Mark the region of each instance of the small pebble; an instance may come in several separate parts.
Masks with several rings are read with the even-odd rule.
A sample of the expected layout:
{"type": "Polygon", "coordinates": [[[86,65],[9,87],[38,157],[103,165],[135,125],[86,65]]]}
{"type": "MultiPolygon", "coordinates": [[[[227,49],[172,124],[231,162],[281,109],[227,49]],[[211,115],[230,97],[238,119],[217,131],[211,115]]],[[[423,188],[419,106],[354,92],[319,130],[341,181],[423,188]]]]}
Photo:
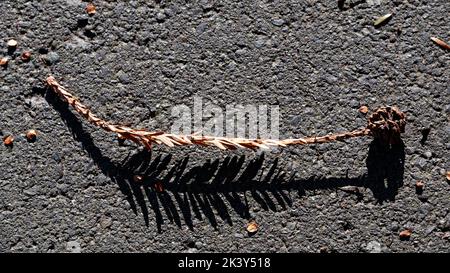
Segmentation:
{"type": "Polygon", "coordinates": [[[364,105],[359,108],[359,112],[363,113],[364,114],[368,113],[368,109],[369,110],[367,106],[364,105]]]}
{"type": "Polygon", "coordinates": [[[156,16],[157,21],[161,22],[165,20],[166,19],[166,15],[164,13],[160,12],[158,12],[156,16]]]}
{"type": "Polygon", "coordinates": [[[436,226],[429,226],[425,231],[425,236],[427,236],[431,234],[436,228],[436,226]]]}
{"type": "Polygon", "coordinates": [[[423,192],[424,186],[424,182],[419,180],[420,181],[417,181],[415,185],[416,189],[416,193],[419,194],[421,194],[423,192]]]}
{"type": "Polygon", "coordinates": [[[122,71],[119,71],[116,75],[121,83],[126,84],[130,83],[130,80],[128,75],[122,71]]]}
{"type": "Polygon", "coordinates": [[[370,253],[381,253],[382,249],[381,248],[381,244],[379,242],[375,241],[371,241],[367,244],[366,248],[366,251],[370,253]]]}
{"type": "Polygon", "coordinates": [[[442,219],[439,221],[437,226],[441,231],[445,232],[450,231],[450,213],[446,218],[442,219]]]}
{"type": "Polygon", "coordinates": [[[9,59],[6,57],[4,57],[0,59],[0,66],[6,66],[8,63],[9,59]]]}
{"type": "Polygon", "coordinates": [[[7,42],[7,46],[11,48],[15,48],[17,45],[18,44],[16,40],[12,39],[7,42]]]}
{"type": "Polygon", "coordinates": [[[48,65],[52,65],[58,62],[59,62],[60,57],[59,56],[56,52],[50,52],[44,56],[44,60],[48,65]]]}
{"type": "Polygon", "coordinates": [[[100,226],[104,229],[105,229],[111,226],[112,224],[112,219],[109,217],[102,217],[102,219],[100,221],[100,226]]]}
{"type": "Polygon", "coordinates": [[[24,61],[29,61],[31,57],[31,55],[32,55],[30,51],[24,51],[21,56],[21,59],[24,61]]]}
{"type": "Polygon", "coordinates": [[[3,138],[4,145],[8,146],[12,146],[14,141],[14,137],[11,135],[9,135],[3,138]]]}
{"type": "Polygon", "coordinates": [[[23,191],[24,193],[25,194],[29,196],[33,196],[37,194],[36,189],[32,187],[33,188],[27,189],[23,191]]]}
{"type": "Polygon", "coordinates": [[[69,241],[68,243],[67,241],[67,245],[66,249],[71,252],[74,253],[80,253],[81,251],[81,247],[79,242],[75,241],[69,241]]]}
{"type": "Polygon", "coordinates": [[[59,154],[55,152],[55,153],[52,154],[52,157],[55,162],[59,163],[61,162],[61,158],[59,154]]]}
{"type": "Polygon", "coordinates": [[[86,12],[90,15],[94,15],[96,12],[96,7],[91,3],[89,3],[86,7],[86,12]]]}
{"type": "Polygon", "coordinates": [[[257,40],[256,39],[255,44],[254,42],[256,48],[260,48],[264,46],[266,43],[265,39],[261,38],[257,40]]]}
{"type": "Polygon", "coordinates": [[[64,195],[68,193],[67,192],[69,191],[69,188],[67,184],[57,184],[56,188],[58,189],[60,193],[64,195]]]}
{"type": "Polygon", "coordinates": [[[36,130],[32,129],[30,130],[26,133],[27,140],[30,141],[34,141],[36,139],[37,135],[37,134],[36,130]]]}
{"type": "Polygon", "coordinates": [[[251,220],[247,225],[247,228],[246,229],[249,234],[253,234],[257,232],[259,228],[259,227],[255,220],[251,220]]]}
{"type": "Polygon", "coordinates": [[[140,175],[134,175],[133,177],[133,181],[137,183],[142,183],[143,181],[143,177],[140,175]]]}
{"type": "Polygon", "coordinates": [[[400,239],[403,240],[409,240],[411,236],[412,233],[411,230],[407,229],[402,231],[401,231],[399,235],[400,239]]]}
{"type": "Polygon", "coordinates": [[[274,19],[273,21],[272,19],[272,24],[276,26],[281,26],[286,22],[282,19],[274,19]]]}

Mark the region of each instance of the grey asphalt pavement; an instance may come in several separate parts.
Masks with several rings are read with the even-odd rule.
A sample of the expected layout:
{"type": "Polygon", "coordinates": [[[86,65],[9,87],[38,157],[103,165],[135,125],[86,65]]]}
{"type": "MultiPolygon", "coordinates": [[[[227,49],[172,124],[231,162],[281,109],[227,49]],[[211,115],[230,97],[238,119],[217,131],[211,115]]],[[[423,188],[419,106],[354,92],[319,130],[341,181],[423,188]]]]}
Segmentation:
{"type": "Polygon", "coordinates": [[[429,39],[433,36],[450,43],[450,6],[448,0],[422,1],[415,0],[345,1],[339,7],[337,1],[107,1],[93,0],[97,12],[89,17],[85,9],[87,2],[72,0],[39,1],[3,0],[0,4],[0,56],[9,58],[8,64],[0,69],[0,137],[14,136],[13,146],[0,145],[0,252],[448,252],[450,248],[450,185],[445,175],[449,171],[450,53],[429,39]],[[45,87],[42,81],[51,74],[103,119],[155,130],[169,130],[173,122],[171,107],[182,104],[192,107],[194,96],[224,108],[228,105],[278,105],[280,110],[280,138],[322,135],[366,127],[367,115],[357,109],[366,104],[370,112],[383,105],[397,106],[407,115],[407,123],[402,144],[389,149],[376,144],[370,137],[354,138],[341,142],[284,148],[266,152],[248,150],[226,151],[208,147],[167,147],[155,145],[150,153],[130,142],[120,144],[115,136],[90,125],[45,87]],[[246,226],[253,218],[260,227],[255,235],[247,235],[246,226]],[[376,29],[373,24],[377,18],[391,12],[392,18],[376,29]],[[29,142],[23,134],[34,128],[39,134],[34,142],[29,142]],[[133,181],[136,174],[145,176],[143,185],[133,181]],[[31,51],[31,60],[22,60],[23,51],[31,51]],[[11,38],[18,42],[16,49],[6,46],[11,38]],[[415,188],[418,180],[424,182],[423,192],[415,188]],[[153,183],[162,183],[164,191],[156,191],[153,183]],[[406,229],[411,232],[410,238],[399,238],[406,229]]]}

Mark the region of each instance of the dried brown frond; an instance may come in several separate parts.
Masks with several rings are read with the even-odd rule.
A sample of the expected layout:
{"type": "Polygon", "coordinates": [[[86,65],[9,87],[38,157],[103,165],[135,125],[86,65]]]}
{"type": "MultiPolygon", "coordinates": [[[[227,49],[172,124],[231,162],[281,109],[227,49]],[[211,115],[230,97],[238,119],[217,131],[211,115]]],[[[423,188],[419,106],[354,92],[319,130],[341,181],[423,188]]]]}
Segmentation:
{"type": "Polygon", "coordinates": [[[148,131],[140,129],[135,129],[128,126],[111,123],[100,118],[93,114],[88,107],[84,105],[70,92],[56,81],[54,77],[50,76],[46,80],[47,85],[63,100],[73,107],[75,111],[85,118],[90,123],[107,131],[112,132],[118,135],[120,139],[127,139],[142,145],[147,149],[151,149],[153,143],[166,145],[170,147],[179,146],[190,145],[213,146],[223,150],[231,150],[239,148],[260,149],[267,149],[271,147],[284,147],[290,145],[300,145],[324,143],[356,137],[371,135],[388,143],[393,144],[400,139],[400,133],[404,132],[405,122],[405,115],[396,108],[387,107],[383,107],[377,110],[369,119],[369,123],[367,127],[358,130],[323,136],[280,140],[266,139],[251,139],[204,136],[194,134],[188,135],[176,135],[159,131],[148,131]]]}

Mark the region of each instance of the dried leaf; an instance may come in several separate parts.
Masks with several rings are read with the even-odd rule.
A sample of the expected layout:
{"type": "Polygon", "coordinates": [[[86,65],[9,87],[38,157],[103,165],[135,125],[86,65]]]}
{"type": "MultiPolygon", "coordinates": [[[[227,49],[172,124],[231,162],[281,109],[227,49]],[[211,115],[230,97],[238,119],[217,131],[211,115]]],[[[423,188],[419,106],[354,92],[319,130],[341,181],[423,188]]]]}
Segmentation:
{"type": "Polygon", "coordinates": [[[446,176],[447,180],[450,181],[450,171],[447,171],[446,176]]]}
{"type": "Polygon", "coordinates": [[[450,50],[450,45],[449,45],[443,41],[435,37],[431,37],[430,39],[434,42],[441,47],[445,49],[450,50]]]}
{"type": "Polygon", "coordinates": [[[223,150],[226,150],[226,148],[219,140],[215,139],[216,140],[209,141],[219,148],[223,150]]]}
{"type": "Polygon", "coordinates": [[[231,138],[208,136],[200,136],[195,134],[187,135],[176,135],[165,133],[161,131],[152,132],[141,129],[136,129],[118,124],[111,123],[96,116],[72,94],[62,86],[50,75],[46,80],[47,85],[65,102],[72,106],[76,111],[90,123],[107,131],[118,134],[119,139],[123,138],[145,146],[147,149],[151,149],[151,143],[164,144],[170,147],[177,145],[188,145],[215,146],[222,149],[232,150],[238,148],[251,148],[249,149],[262,148],[267,149],[271,146],[303,145],[310,144],[331,142],[337,140],[342,140],[350,138],[366,136],[370,135],[393,143],[400,138],[400,133],[404,133],[404,126],[406,122],[404,114],[399,109],[388,107],[381,107],[369,118],[367,127],[357,130],[324,136],[299,138],[281,140],[267,139],[255,139],[231,138]],[[386,140],[383,138],[389,136],[386,140]]]}
{"type": "Polygon", "coordinates": [[[259,228],[259,227],[255,220],[251,220],[247,225],[247,228],[246,228],[248,232],[249,233],[253,234],[257,232],[259,228]]]}
{"type": "Polygon", "coordinates": [[[170,147],[174,147],[174,145],[171,140],[163,135],[158,135],[160,136],[156,136],[158,137],[154,139],[157,139],[166,145],[170,147]]]}

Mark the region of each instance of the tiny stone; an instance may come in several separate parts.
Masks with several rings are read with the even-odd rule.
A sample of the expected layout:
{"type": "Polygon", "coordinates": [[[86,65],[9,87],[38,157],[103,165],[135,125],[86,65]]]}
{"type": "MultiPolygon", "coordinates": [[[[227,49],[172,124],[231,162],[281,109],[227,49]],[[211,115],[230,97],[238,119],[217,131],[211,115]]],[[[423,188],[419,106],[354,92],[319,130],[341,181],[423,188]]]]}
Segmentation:
{"type": "Polygon", "coordinates": [[[203,22],[201,23],[197,26],[196,31],[197,35],[199,35],[206,31],[206,30],[208,26],[207,22],[203,22]]]}
{"type": "Polygon", "coordinates": [[[109,217],[103,217],[100,221],[100,226],[104,229],[105,229],[111,226],[112,224],[112,219],[109,217]]]}
{"type": "Polygon", "coordinates": [[[425,231],[425,235],[427,236],[429,235],[435,230],[436,226],[429,226],[425,231]]]}
{"type": "Polygon", "coordinates": [[[438,226],[439,229],[444,232],[449,231],[450,231],[450,213],[446,218],[439,221],[438,226]]]}
{"type": "Polygon", "coordinates": [[[96,12],[96,7],[91,3],[89,3],[86,7],[86,12],[90,15],[94,15],[96,12]]]}
{"type": "Polygon", "coordinates": [[[12,146],[14,141],[14,137],[10,135],[3,138],[4,145],[8,146],[12,146]]]}
{"type": "Polygon", "coordinates": [[[272,19],[272,24],[276,26],[281,26],[286,22],[282,19],[274,19],[273,21],[272,19]]]}
{"type": "Polygon", "coordinates": [[[62,194],[66,194],[68,192],[69,188],[66,184],[57,184],[57,186],[56,186],[60,193],[62,194]]]}
{"type": "Polygon", "coordinates": [[[196,242],[195,244],[195,248],[199,249],[202,248],[203,244],[200,242],[196,242]]]}
{"type": "Polygon", "coordinates": [[[296,223],[294,222],[290,222],[286,224],[286,228],[291,231],[295,230],[296,228],[296,223]]]}
{"type": "Polygon", "coordinates": [[[126,84],[130,83],[130,80],[128,75],[122,71],[119,71],[116,75],[121,83],[126,84]]]}
{"type": "Polygon", "coordinates": [[[397,223],[393,223],[390,228],[393,232],[395,232],[399,230],[399,225],[397,223]]]}
{"type": "Polygon", "coordinates": [[[158,12],[156,16],[157,21],[161,22],[165,20],[166,19],[166,15],[164,13],[160,12],[158,12]]]}
{"type": "Polygon", "coordinates": [[[26,137],[28,141],[34,141],[36,138],[37,134],[36,130],[32,129],[31,129],[26,133],[26,137]]]}
{"type": "Polygon", "coordinates": [[[36,195],[36,191],[32,188],[29,189],[25,190],[24,189],[24,194],[29,195],[27,196],[32,196],[36,195]]]}
{"type": "Polygon", "coordinates": [[[353,108],[355,108],[359,106],[359,102],[357,100],[354,99],[350,100],[350,101],[349,105],[353,108]]]}
{"type": "Polygon", "coordinates": [[[424,170],[426,166],[427,163],[425,159],[421,158],[419,158],[415,161],[415,165],[421,169],[422,170],[424,170]]]}
{"type": "Polygon", "coordinates": [[[203,9],[206,10],[212,9],[214,6],[214,2],[209,0],[203,0],[201,1],[200,2],[200,3],[203,9]]]}
{"type": "Polygon", "coordinates": [[[368,107],[364,105],[359,108],[359,112],[364,113],[362,114],[366,114],[368,111],[368,107]]]}
{"type": "Polygon", "coordinates": [[[8,63],[9,59],[6,57],[4,57],[0,59],[0,66],[6,66],[8,63]]]}
{"type": "Polygon", "coordinates": [[[334,76],[330,75],[328,75],[325,77],[325,81],[326,80],[328,84],[333,84],[337,82],[338,80],[338,78],[334,76]]]}
{"type": "Polygon", "coordinates": [[[264,39],[261,38],[255,41],[255,46],[256,48],[260,48],[264,46],[266,42],[264,39]]]}
{"type": "Polygon", "coordinates": [[[79,243],[76,241],[71,241],[67,242],[67,244],[66,249],[71,252],[74,253],[81,253],[81,248],[80,243],[79,243]]]}
{"type": "Polygon", "coordinates": [[[16,40],[12,39],[7,42],[7,46],[12,48],[17,46],[17,44],[18,44],[16,40]]]}
{"type": "Polygon", "coordinates": [[[61,158],[58,153],[53,153],[52,157],[54,161],[55,160],[57,163],[61,162],[61,158]]]}
{"type": "Polygon", "coordinates": [[[430,159],[432,156],[432,152],[428,151],[423,154],[425,158],[430,159]]]}
{"type": "Polygon", "coordinates": [[[31,55],[32,55],[30,51],[26,51],[22,53],[21,58],[23,61],[29,61],[31,57],[31,55]]]}
{"type": "Polygon", "coordinates": [[[51,52],[49,53],[44,56],[44,60],[47,64],[52,65],[58,62],[59,62],[60,57],[59,56],[56,52],[51,52]]]}
{"type": "Polygon", "coordinates": [[[168,16],[166,17],[171,17],[175,14],[173,10],[169,8],[165,8],[167,9],[164,9],[164,13],[168,16]]]}
{"type": "Polygon", "coordinates": [[[381,253],[381,244],[379,242],[375,241],[372,241],[368,243],[366,247],[367,252],[372,253],[381,253]]]}
{"type": "Polygon", "coordinates": [[[236,53],[238,55],[244,55],[246,53],[246,49],[242,48],[244,49],[240,49],[236,50],[235,54],[236,53]]]}
{"type": "Polygon", "coordinates": [[[399,236],[402,241],[403,240],[409,240],[411,236],[411,232],[412,234],[411,230],[407,229],[404,230],[399,233],[399,236]]]}

